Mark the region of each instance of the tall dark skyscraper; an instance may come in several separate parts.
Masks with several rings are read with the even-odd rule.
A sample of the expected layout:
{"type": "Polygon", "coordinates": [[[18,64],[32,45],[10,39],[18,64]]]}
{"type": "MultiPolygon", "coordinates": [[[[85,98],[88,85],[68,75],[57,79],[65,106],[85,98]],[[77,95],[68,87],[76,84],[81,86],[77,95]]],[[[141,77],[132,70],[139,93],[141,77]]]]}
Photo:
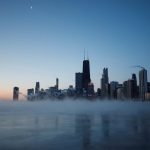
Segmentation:
{"type": "Polygon", "coordinates": [[[75,87],[77,94],[82,94],[82,73],[79,72],[75,74],[75,87]]]}
{"type": "Polygon", "coordinates": [[[133,86],[133,98],[137,98],[138,97],[138,93],[137,82],[136,74],[132,74],[133,86]]]}
{"type": "Polygon", "coordinates": [[[133,99],[134,97],[134,80],[133,79],[129,79],[127,82],[127,96],[129,99],[133,99]]]}
{"type": "Polygon", "coordinates": [[[139,94],[141,95],[139,95],[141,99],[145,100],[143,99],[145,99],[145,95],[147,92],[147,70],[143,68],[143,69],[139,71],[139,94]]]}
{"type": "Polygon", "coordinates": [[[19,96],[19,87],[14,87],[13,92],[13,100],[18,100],[19,96]]]}
{"type": "Polygon", "coordinates": [[[89,60],[84,60],[83,63],[83,67],[82,80],[82,88],[87,91],[88,87],[88,85],[91,81],[90,76],[90,64],[89,60]]]}
{"type": "Polygon", "coordinates": [[[36,82],[35,90],[35,94],[38,94],[40,90],[40,83],[38,82],[36,82]]]}
{"type": "Polygon", "coordinates": [[[117,97],[117,92],[118,82],[117,81],[113,81],[111,82],[110,83],[110,96],[112,99],[116,99],[117,97]]]}
{"type": "Polygon", "coordinates": [[[102,95],[103,97],[107,97],[108,95],[108,90],[109,84],[108,86],[109,82],[108,73],[108,68],[105,68],[104,67],[102,76],[101,81],[101,89],[102,95]]]}
{"type": "Polygon", "coordinates": [[[56,88],[58,91],[59,87],[59,80],[60,79],[56,78],[56,88]]]}
{"type": "Polygon", "coordinates": [[[150,82],[147,82],[147,92],[150,93],[150,82]]]}
{"type": "Polygon", "coordinates": [[[104,83],[107,84],[108,84],[109,80],[108,75],[108,68],[104,68],[103,71],[102,79],[103,78],[104,79],[104,83]]]}

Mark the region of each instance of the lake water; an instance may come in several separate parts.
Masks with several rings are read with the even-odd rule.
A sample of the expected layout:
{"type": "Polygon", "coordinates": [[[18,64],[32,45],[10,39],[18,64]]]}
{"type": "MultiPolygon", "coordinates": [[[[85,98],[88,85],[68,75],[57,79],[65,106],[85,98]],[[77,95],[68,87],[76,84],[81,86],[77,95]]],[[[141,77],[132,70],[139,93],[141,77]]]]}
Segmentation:
{"type": "Polygon", "coordinates": [[[0,150],[150,150],[150,102],[135,102],[127,101],[129,102],[117,101],[100,101],[92,102],[84,100],[80,101],[76,100],[76,101],[67,100],[58,102],[54,101],[46,101],[30,102],[24,101],[16,102],[4,101],[0,101],[0,150]]]}

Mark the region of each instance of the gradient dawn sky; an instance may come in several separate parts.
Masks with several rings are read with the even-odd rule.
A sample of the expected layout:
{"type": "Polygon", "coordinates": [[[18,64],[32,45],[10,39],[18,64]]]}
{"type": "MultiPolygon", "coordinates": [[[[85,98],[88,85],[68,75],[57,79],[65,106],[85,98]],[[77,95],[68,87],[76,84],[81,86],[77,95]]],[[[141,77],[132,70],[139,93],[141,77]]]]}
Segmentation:
{"type": "Polygon", "coordinates": [[[26,94],[27,88],[35,88],[35,81],[40,81],[41,87],[45,89],[51,86],[55,85],[55,80],[57,76],[60,81],[60,88],[67,88],[70,84],[74,85],[75,79],[75,72],[82,72],[82,63],[84,56],[84,48],[88,53],[90,61],[91,75],[91,79],[95,86],[95,91],[100,85],[100,80],[103,68],[108,66],[109,72],[109,81],[119,81],[120,83],[130,78],[133,72],[138,75],[139,68],[135,68],[130,66],[139,65],[144,66],[148,71],[148,79],[150,80],[150,0],[0,0],[0,98],[12,99],[12,88],[15,86],[19,86],[22,93],[26,94]]]}

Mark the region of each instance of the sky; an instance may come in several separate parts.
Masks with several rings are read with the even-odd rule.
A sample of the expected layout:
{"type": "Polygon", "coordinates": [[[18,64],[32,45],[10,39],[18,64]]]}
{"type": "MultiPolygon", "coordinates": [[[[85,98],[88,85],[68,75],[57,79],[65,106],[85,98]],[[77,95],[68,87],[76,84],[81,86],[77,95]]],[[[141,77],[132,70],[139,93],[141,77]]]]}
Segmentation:
{"type": "Polygon", "coordinates": [[[100,87],[100,79],[102,75],[102,71],[104,67],[108,67],[109,75],[109,81],[119,81],[120,83],[131,78],[131,73],[136,73],[138,79],[138,73],[140,68],[134,68],[133,65],[140,65],[145,67],[148,71],[148,79],[150,80],[150,0],[0,0],[0,99],[12,99],[13,86],[18,86],[21,92],[25,94],[27,89],[35,87],[35,82],[39,81],[42,88],[46,89],[51,86],[55,85],[55,81],[58,76],[60,84],[62,89],[75,84],[75,72],[81,72],[85,49],[88,54],[90,62],[91,79],[95,86],[95,90],[100,87]]]}

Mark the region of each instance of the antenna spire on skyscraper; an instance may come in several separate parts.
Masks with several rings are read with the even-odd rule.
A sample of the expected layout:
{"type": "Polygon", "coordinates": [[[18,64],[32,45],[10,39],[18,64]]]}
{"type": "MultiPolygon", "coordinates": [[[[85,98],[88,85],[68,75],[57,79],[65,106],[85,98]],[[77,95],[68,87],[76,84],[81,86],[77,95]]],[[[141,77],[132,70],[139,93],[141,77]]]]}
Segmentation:
{"type": "Polygon", "coordinates": [[[85,59],[85,47],[84,49],[84,61],[85,59]]]}
{"type": "Polygon", "coordinates": [[[89,60],[88,49],[87,51],[87,60],[89,60]]]}

